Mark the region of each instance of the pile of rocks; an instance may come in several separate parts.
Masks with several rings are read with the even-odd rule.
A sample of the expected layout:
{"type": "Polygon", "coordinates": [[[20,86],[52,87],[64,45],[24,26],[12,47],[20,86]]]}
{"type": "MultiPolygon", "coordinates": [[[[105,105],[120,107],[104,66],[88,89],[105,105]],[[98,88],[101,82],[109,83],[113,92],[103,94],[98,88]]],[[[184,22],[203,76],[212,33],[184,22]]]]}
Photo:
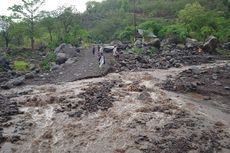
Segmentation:
{"type": "Polygon", "coordinates": [[[2,123],[6,122],[12,118],[9,116],[14,115],[19,113],[19,110],[16,102],[11,101],[6,97],[2,95],[0,95],[0,123],[2,123]]]}
{"type": "Polygon", "coordinates": [[[170,78],[166,79],[164,83],[162,84],[162,88],[168,90],[172,91],[187,92],[195,92],[209,96],[213,95],[212,94],[216,95],[220,95],[227,98],[228,100],[230,97],[230,65],[228,64],[227,64],[223,66],[219,66],[212,68],[206,68],[200,69],[195,67],[184,71],[174,78],[170,78]]]}
{"type": "Polygon", "coordinates": [[[20,86],[20,85],[24,84],[25,80],[28,79],[32,79],[38,75],[39,71],[40,70],[33,70],[35,71],[27,72],[23,72],[19,73],[21,72],[9,71],[0,73],[0,88],[3,89],[10,89],[16,86],[20,86]]]}
{"type": "Polygon", "coordinates": [[[117,61],[114,65],[115,68],[120,71],[123,70],[130,70],[143,68],[144,69],[152,68],[165,69],[173,67],[180,67],[184,65],[196,65],[204,63],[209,63],[214,61],[214,57],[208,54],[203,53],[199,53],[197,50],[193,49],[184,49],[182,50],[177,47],[175,47],[175,48],[169,51],[164,51],[158,54],[153,55],[152,57],[147,55],[140,56],[128,53],[121,54],[119,58],[115,60],[117,61]]]}
{"type": "Polygon", "coordinates": [[[2,128],[4,123],[10,120],[12,115],[15,115],[19,113],[19,110],[16,102],[11,101],[6,97],[2,95],[0,95],[0,144],[6,140],[4,136],[3,135],[3,131],[4,129],[2,128]]]}
{"type": "Polygon", "coordinates": [[[0,56],[0,73],[2,71],[6,71],[11,69],[10,66],[10,62],[5,58],[1,55],[0,56]]]}
{"type": "Polygon", "coordinates": [[[66,44],[64,43],[62,44],[61,44],[56,48],[54,52],[57,54],[56,64],[60,65],[68,61],[69,60],[73,59],[73,58],[77,57],[80,51],[80,49],[75,47],[70,44],[66,44]]]}
{"type": "Polygon", "coordinates": [[[105,111],[112,107],[115,100],[110,94],[111,90],[117,83],[116,81],[104,81],[106,82],[101,82],[93,84],[89,84],[91,85],[87,87],[83,89],[82,88],[83,92],[76,96],[81,99],[78,101],[73,102],[69,102],[61,103],[62,107],[61,109],[57,109],[56,112],[70,111],[68,113],[70,117],[81,117],[82,115],[86,115],[90,113],[96,112],[99,110],[105,111]],[[68,109],[64,109],[67,107],[68,107],[68,109]]]}
{"type": "Polygon", "coordinates": [[[145,69],[150,68],[154,68],[165,69],[173,67],[180,67],[184,65],[197,65],[199,64],[213,62],[215,57],[211,54],[216,54],[216,50],[218,41],[214,36],[210,36],[207,40],[207,41],[203,43],[196,40],[195,39],[187,38],[185,44],[178,44],[178,42],[170,39],[166,39],[159,42],[159,39],[155,38],[157,39],[157,45],[148,45],[144,44],[140,41],[137,40],[134,46],[143,50],[145,50],[143,54],[138,56],[130,53],[125,52],[122,54],[120,56],[116,61],[117,61],[114,65],[117,70],[130,70],[143,68],[145,69]],[[151,50],[155,49],[157,51],[155,55],[150,54],[151,50]]]}

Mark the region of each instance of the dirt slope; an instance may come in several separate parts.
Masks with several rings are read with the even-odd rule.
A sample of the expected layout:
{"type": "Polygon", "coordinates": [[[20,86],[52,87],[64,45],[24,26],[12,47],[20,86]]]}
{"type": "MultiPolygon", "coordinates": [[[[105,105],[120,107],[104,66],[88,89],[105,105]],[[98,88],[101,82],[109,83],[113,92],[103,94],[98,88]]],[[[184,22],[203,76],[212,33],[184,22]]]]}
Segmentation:
{"type": "Polygon", "coordinates": [[[84,49],[83,51],[82,49],[78,57],[77,61],[71,64],[64,64],[58,69],[51,72],[47,74],[46,73],[42,75],[31,80],[27,80],[25,84],[39,84],[52,83],[69,82],[82,79],[97,77],[107,74],[110,69],[109,63],[110,63],[113,57],[111,53],[105,53],[106,63],[102,68],[99,68],[99,66],[97,54],[93,55],[93,53],[88,49],[84,49]]]}

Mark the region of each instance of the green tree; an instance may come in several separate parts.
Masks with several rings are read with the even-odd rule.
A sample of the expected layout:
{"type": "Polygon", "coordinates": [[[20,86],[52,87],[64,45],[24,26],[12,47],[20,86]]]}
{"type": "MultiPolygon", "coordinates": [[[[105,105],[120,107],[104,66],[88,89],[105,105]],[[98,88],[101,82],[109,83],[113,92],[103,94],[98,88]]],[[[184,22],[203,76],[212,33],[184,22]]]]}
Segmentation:
{"type": "Polygon", "coordinates": [[[179,24],[171,24],[173,25],[169,25],[164,27],[160,30],[159,35],[163,38],[167,37],[172,38],[176,40],[183,41],[188,37],[188,30],[183,25],[179,24]]]}
{"type": "Polygon", "coordinates": [[[10,40],[11,40],[10,33],[10,27],[12,23],[12,21],[11,17],[4,16],[0,16],[0,28],[2,36],[5,42],[5,47],[8,48],[10,40]]]}
{"type": "Polygon", "coordinates": [[[198,29],[206,24],[208,19],[206,13],[205,9],[197,2],[194,3],[186,5],[184,9],[180,11],[178,16],[179,22],[183,23],[188,29],[193,31],[198,29]]]}
{"type": "Polygon", "coordinates": [[[59,20],[59,21],[63,27],[64,31],[64,37],[70,32],[72,27],[73,27],[74,21],[74,8],[72,7],[60,7],[60,8],[56,10],[57,14],[58,14],[57,17],[59,20]]]}
{"type": "Polygon", "coordinates": [[[158,36],[159,31],[161,30],[162,26],[159,21],[156,21],[150,20],[142,23],[138,26],[140,29],[147,30],[152,32],[156,35],[158,36]]]}
{"type": "Polygon", "coordinates": [[[42,11],[41,14],[41,18],[42,18],[40,22],[47,30],[49,34],[50,40],[51,43],[53,40],[53,36],[52,34],[55,28],[55,24],[56,20],[55,21],[54,13],[52,12],[42,11]]]}
{"type": "Polygon", "coordinates": [[[16,4],[9,8],[15,14],[13,14],[15,18],[19,19],[23,19],[24,20],[28,23],[29,27],[29,35],[31,43],[31,47],[33,51],[34,49],[34,45],[35,27],[35,22],[39,17],[39,8],[44,4],[45,0],[22,0],[22,5],[16,5],[16,4]]]}
{"type": "Polygon", "coordinates": [[[18,47],[23,45],[24,41],[24,38],[26,34],[25,33],[26,29],[25,31],[27,25],[26,24],[25,22],[16,22],[12,24],[11,27],[10,31],[12,38],[11,44],[18,46],[18,47]]]}

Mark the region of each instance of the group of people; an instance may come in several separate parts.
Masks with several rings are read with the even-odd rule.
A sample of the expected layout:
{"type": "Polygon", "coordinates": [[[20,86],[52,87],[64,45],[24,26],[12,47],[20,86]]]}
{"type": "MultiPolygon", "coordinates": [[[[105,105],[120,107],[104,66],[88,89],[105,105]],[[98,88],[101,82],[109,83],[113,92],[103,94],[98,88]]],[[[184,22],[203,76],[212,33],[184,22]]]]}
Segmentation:
{"type": "MultiPolygon", "coordinates": [[[[98,46],[93,45],[92,50],[93,55],[95,55],[97,51],[97,55],[99,64],[99,68],[103,68],[102,67],[105,63],[104,48],[105,47],[101,46],[97,45],[98,46]]],[[[116,45],[113,49],[113,53],[114,57],[118,57],[119,55],[117,50],[117,46],[116,45]]]]}

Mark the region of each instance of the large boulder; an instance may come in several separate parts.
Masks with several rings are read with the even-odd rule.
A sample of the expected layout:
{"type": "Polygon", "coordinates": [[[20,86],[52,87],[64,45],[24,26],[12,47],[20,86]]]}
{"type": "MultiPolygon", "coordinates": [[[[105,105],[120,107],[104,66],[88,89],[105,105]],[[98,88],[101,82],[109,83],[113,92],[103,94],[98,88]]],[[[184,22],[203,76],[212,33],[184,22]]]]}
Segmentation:
{"type": "Polygon", "coordinates": [[[19,85],[23,84],[24,80],[25,80],[25,76],[21,76],[10,80],[0,87],[4,89],[9,89],[15,86],[19,86],[19,85]]]}
{"type": "Polygon", "coordinates": [[[68,59],[65,53],[58,53],[57,56],[56,62],[59,66],[60,65],[66,62],[68,59]]]}
{"type": "Polygon", "coordinates": [[[67,58],[72,58],[77,57],[80,51],[79,52],[79,48],[77,48],[71,45],[72,44],[68,44],[62,43],[64,44],[58,45],[60,46],[56,48],[55,51],[57,54],[60,53],[64,53],[65,54],[67,58]]]}
{"type": "Polygon", "coordinates": [[[205,52],[207,52],[212,53],[210,54],[216,53],[216,49],[218,44],[218,41],[216,37],[214,36],[210,36],[210,38],[209,36],[207,40],[203,45],[203,47],[202,47],[205,52]]]}
{"type": "Polygon", "coordinates": [[[112,52],[114,48],[114,46],[110,45],[106,45],[103,47],[103,51],[108,52],[112,52]]]}
{"type": "Polygon", "coordinates": [[[130,48],[132,47],[128,44],[123,44],[118,46],[118,50],[127,50],[125,49],[130,48]]]}
{"type": "Polygon", "coordinates": [[[5,71],[11,69],[9,65],[10,65],[9,61],[0,55],[0,72],[1,70],[1,69],[5,71]]]}
{"type": "Polygon", "coordinates": [[[154,48],[160,49],[161,45],[160,39],[159,38],[156,38],[152,39],[146,42],[144,42],[144,45],[149,46],[156,47],[154,48]]]}
{"type": "Polygon", "coordinates": [[[63,43],[59,45],[55,50],[56,53],[58,53],[62,51],[62,50],[66,45],[67,44],[63,43]]]}
{"type": "Polygon", "coordinates": [[[185,43],[186,48],[197,48],[201,45],[200,44],[196,39],[187,38],[186,41],[186,45],[185,43]]]}
{"type": "Polygon", "coordinates": [[[142,40],[138,39],[137,39],[134,44],[134,46],[139,47],[139,48],[142,47],[142,40]]]}
{"type": "Polygon", "coordinates": [[[223,48],[227,50],[230,50],[230,42],[225,43],[223,44],[223,48]]]}
{"type": "Polygon", "coordinates": [[[117,40],[113,41],[109,44],[113,46],[117,45],[118,46],[123,44],[121,41],[117,40]]]}

